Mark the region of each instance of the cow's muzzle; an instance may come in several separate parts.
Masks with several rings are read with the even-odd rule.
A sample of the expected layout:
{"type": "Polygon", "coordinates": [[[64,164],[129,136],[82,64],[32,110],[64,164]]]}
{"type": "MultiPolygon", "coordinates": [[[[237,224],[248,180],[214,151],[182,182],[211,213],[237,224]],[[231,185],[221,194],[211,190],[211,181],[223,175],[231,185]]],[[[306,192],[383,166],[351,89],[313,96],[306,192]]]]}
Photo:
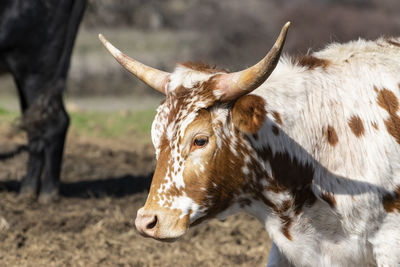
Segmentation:
{"type": "Polygon", "coordinates": [[[146,210],[142,208],[138,210],[137,215],[135,222],[135,225],[139,233],[145,237],[150,237],[161,241],[165,241],[170,242],[175,240],[185,234],[188,228],[189,224],[188,216],[184,216],[183,218],[173,212],[168,212],[163,210],[159,211],[146,210]]]}

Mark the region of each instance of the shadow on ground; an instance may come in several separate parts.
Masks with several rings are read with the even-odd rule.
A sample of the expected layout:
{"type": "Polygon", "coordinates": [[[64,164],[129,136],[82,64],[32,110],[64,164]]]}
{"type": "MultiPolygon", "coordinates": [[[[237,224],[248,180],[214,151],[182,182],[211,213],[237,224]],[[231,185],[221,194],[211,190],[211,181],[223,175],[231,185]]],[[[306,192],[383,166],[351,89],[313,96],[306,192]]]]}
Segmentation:
{"type": "Polygon", "coordinates": [[[5,152],[1,152],[0,155],[0,160],[6,160],[10,158],[14,157],[23,152],[24,152],[28,151],[28,147],[25,145],[20,145],[11,151],[5,152]]]}
{"type": "MultiPolygon", "coordinates": [[[[86,181],[82,181],[61,183],[60,191],[61,197],[72,198],[95,198],[114,197],[119,198],[147,191],[149,190],[152,178],[152,175],[144,176],[139,176],[125,175],[120,177],[111,177],[107,179],[102,179],[86,181]]],[[[0,192],[19,192],[20,186],[20,182],[15,180],[8,180],[6,181],[0,181],[0,192]]]]}

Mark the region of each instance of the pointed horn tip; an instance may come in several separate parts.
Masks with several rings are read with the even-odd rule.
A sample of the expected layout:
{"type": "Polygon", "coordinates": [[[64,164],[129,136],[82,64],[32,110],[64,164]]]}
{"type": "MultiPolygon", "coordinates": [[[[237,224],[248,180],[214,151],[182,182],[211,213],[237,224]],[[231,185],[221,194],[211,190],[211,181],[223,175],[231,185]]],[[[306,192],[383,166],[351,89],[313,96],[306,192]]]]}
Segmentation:
{"type": "Polygon", "coordinates": [[[286,35],[289,27],[290,27],[291,23],[289,20],[288,22],[286,22],[282,28],[281,33],[282,35],[282,33],[286,35]]]}
{"type": "Polygon", "coordinates": [[[98,34],[98,37],[101,42],[105,45],[107,41],[103,35],[104,34],[99,33],[101,34],[98,34]]]}
{"type": "Polygon", "coordinates": [[[289,26],[290,28],[291,22],[289,21],[287,22],[286,22],[282,28],[280,33],[274,45],[275,48],[282,48],[285,41],[288,30],[289,26]]]}
{"type": "Polygon", "coordinates": [[[98,37],[102,43],[105,48],[110,52],[112,56],[118,60],[119,57],[124,56],[125,56],[122,52],[109,42],[102,34],[98,34],[98,37]]]}

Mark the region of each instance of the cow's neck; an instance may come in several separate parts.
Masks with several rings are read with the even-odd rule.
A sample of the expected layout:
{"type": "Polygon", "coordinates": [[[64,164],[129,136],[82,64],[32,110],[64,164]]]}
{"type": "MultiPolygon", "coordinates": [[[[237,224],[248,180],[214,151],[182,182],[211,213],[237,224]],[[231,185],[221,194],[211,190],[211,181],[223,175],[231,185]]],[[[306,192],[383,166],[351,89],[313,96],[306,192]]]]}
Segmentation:
{"type": "MultiPolygon", "coordinates": [[[[266,124],[262,132],[267,133],[271,131],[272,124],[275,124],[288,135],[303,146],[307,146],[307,141],[303,138],[308,137],[304,132],[307,124],[311,124],[312,117],[309,117],[313,111],[309,109],[318,103],[313,102],[321,100],[318,96],[319,92],[311,86],[313,82],[309,71],[307,71],[285,60],[278,65],[276,69],[264,84],[254,91],[254,93],[264,98],[266,102],[266,107],[268,119],[266,124]]],[[[318,110],[321,107],[318,104],[318,110]]],[[[274,140],[269,141],[275,143],[274,140]]]]}
{"type": "Polygon", "coordinates": [[[259,167],[257,184],[254,188],[259,188],[252,191],[252,204],[246,207],[247,211],[257,217],[263,223],[273,239],[280,247],[293,246],[293,225],[299,216],[304,216],[304,211],[315,204],[317,200],[316,194],[312,189],[312,184],[316,170],[316,165],[312,155],[312,141],[309,134],[305,133],[307,126],[305,119],[311,113],[308,109],[309,93],[304,85],[304,79],[301,72],[296,73],[293,68],[289,71],[288,66],[279,66],[269,80],[253,93],[263,97],[266,101],[267,119],[262,128],[256,135],[247,136],[258,156],[259,167]]]}

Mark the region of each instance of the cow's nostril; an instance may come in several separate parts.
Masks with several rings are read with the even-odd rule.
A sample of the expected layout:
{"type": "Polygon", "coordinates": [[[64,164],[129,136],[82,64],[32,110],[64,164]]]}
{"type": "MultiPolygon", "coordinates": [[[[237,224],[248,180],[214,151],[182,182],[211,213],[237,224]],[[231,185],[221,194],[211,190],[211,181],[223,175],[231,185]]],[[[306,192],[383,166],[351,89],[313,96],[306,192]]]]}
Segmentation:
{"type": "Polygon", "coordinates": [[[146,227],[147,229],[151,229],[155,227],[157,223],[158,219],[156,215],[155,215],[152,222],[149,223],[146,227]]]}

